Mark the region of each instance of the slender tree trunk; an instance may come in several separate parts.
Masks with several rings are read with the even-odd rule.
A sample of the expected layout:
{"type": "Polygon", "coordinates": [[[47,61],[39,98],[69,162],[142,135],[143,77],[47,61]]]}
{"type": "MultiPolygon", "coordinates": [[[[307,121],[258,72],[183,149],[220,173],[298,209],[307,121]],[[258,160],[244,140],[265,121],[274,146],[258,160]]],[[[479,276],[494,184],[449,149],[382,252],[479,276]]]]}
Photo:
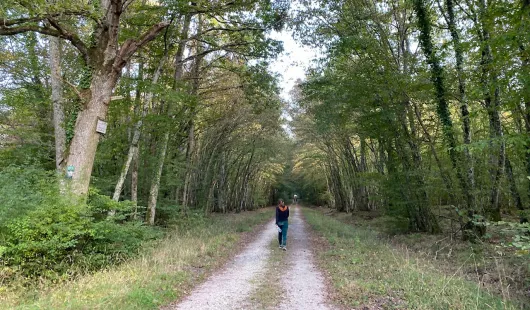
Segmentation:
{"type": "Polygon", "coordinates": [[[404,102],[404,109],[401,115],[400,120],[404,137],[408,144],[410,149],[410,156],[408,151],[405,151],[405,147],[401,146],[402,150],[401,152],[404,166],[405,174],[412,189],[411,191],[413,195],[412,202],[408,204],[408,210],[411,227],[415,230],[433,233],[439,233],[441,229],[437,220],[432,211],[428,205],[427,193],[425,189],[425,186],[422,158],[418,141],[416,126],[414,122],[414,116],[408,100],[404,102]],[[412,159],[412,166],[409,160],[409,155],[412,159]]]}
{"type": "Polygon", "coordinates": [[[437,114],[442,124],[442,129],[447,146],[453,169],[456,170],[458,179],[465,195],[468,196],[469,188],[468,183],[463,177],[456,150],[457,145],[452,121],[446,97],[446,90],[444,80],[444,71],[439,58],[436,54],[432,40],[431,33],[432,26],[430,17],[427,9],[424,0],[414,0],[414,7],[418,20],[418,27],[420,31],[420,43],[428,63],[430,65],[431,79],[435,89],[437,105],[437,114]]]}
{"type": "Polygon", "coordinates": [[[137,218],[138,210],[138,180],[139,152],[139,148],[135,148],[135,152],[133,155],[132,167],[131,176],[131,200],[134,204],[135,208],[133,218],[135,219],[137,218]]]}
{"type": "MultiPolygon", "coordinates": [[[[190,119],[188,125],[188,139],[186,155],[186,168],[183,197],[183,207],[185,211],[195,200],[191,191],[193,174],[193,160],[195,152],[195,125],[194,121],[196,104],[189,109],[190,119]]],[[[200,83],[200,69],[202,61],[202,56],[198,56],[195,60],[192,71],[192,88],[189,94],[193,97],[197,96],[200,83]]],[[[202,16],[199,15],[197,34],[198,38],[201,34],[202,28],[202,16]]],[[[196,52],[197,55],[201,54],[202,50],[201,43],[197,41],[196,52]]]]}
{"type": "MultiPolygon", "coordinates": [[[[170,135],[170,129],[168,128],[165,133],[161,142],[160,149],[156,166],[156,172],[152,180],[149,193],[148,204],[148,221],[150,225],[154,225],[156,210],[156,205],[159,192],[160,182],[170,135]]],[[[184,69],[183,57],[186,46],[192,15],[188,13],[184,18],[184,20],[180,40],[175,57],[175,69],[173,85],[173,90],[177,90],[179,86],[179,82],[182,80],[184,69]]]]}
{"type": "Polygon", "coordinates": [[[183,203],[182,203],[184,210],[188,209],[190,202],[190,195],[191,197],[190,189],[192,181],[192,176],[193,172],[192,165],[192,160],[193,154],[195,147],[195,139],[194,124],[193,119],[188,122],[189,127],[188,132],[188,139],[186,155],[186,169],[184,186],[183,195],[183,203]]]}
{"type": "MultiPolygon", "coordinates": [[[[141,134],[141,129],[144,119],[148,113],[149,107],[152,103],[153,97],[152,91],[148,91],[144,105],[142,109],[142,114],[140,119],[136,124],[134,128],[133,138],[132,138],[128,153],[128,155],[115,188],[113,196],[113,200],[118,201],[122,192],[124,183],[130,167],[132,161],[135,154],[138,154],[138,145],[141,134]]],[[[156,85],[160,76],[164,63],[165,65],[166,55],[161,60],[154,75],[152,79],[152,85],[156,85]]]]}
{"type": "Polygon", "coordinates": [[[456,67],[458,79],[458,91],[462,121],[463,139],[465,146],[464,150],[465,162],[467,169],[467,180],[468,188],[465,192],[466,199],[468,207],[472,209],[476,209],[474,196],[475,182],[473,160],[469,147],[471,140],[471,130],[469,113],[466,94],[466,88],[463,69],[463,49],[460,40],[460,36],[456,24],[454,9],[454,0],[446,0],[446,4],[448,15],[447,22],[452,37],[456,61],[456,67]]]}
{"type": "Polygon", "coordinates": [[[170,135],[170,131],[166,131],[163,138],[161,142],[160,152],[157,159],[156,169],[155,173],[153,177],[152,184],[149,192],[148,209],[148,225],[154,225],[156,212],[157,201],[160,183],[163,168],[166,154],[170,135]]]}
{"type": "Polygon", "coordinates": [[[55,37],[49,37],[50,55],[51,83],[52,92],[53,112],[53,118],[55,141],[55,149],[56,167],[57,171],[61,171],[62,169],[66,147],[66,134],[64,126],[64,113],[63,94],[61,68],[60,57],[61,59],[60,44],[60,40],[55,37]]]}
{"type": "MultiPolygon", "coordinates": [[[[521,8],[520,15],[521,17],[518,42],[519,47],[521,64],[520,77],[522,88],[522,97],[524,101],[524,110],[522,114],[524,119],[525,129],[528,137],[525,145],[526,163],[526,172],[527,176],[530,176],[530,63],[528,30],[530,30],[530,0],[523,0],[521,3],[521,8]]],[[[530,199],[530,178],[527,178],[527,194],[530,199]]],[[[529,208],[528,205],[525,209],[529,208]]]]}
{"type": "Polygon", "coordinates": [[[510,189],[515,204],[518,210],[522,210],[526,209],[523,206],[521,198],[515,182],[515,176],[514,178],[511,162],[507,156],[506,156],[505,160],[505,164],[506,174],[509,181],[510,189]]]}
{"type": "Polygon", "coordinates": [[[490,159],[491,188],[490,199],[490,205],[487,211],[491,219],[497,221],[501,220],[499,193],[500,195],[500,183],[505,165],[505,145],[499,111],[500,107],[500,92],[498,84],[497,75],[491,67],[493,62],[493,57],[490,44],[490,34],[485,22],[486,8],[486,4],[484,0],[479,0],[479,13],[480,31],[479,36],[482,44],[481,51],[481,68],[482,72],[481,81],[484,98],[484,103],[486,107],[489,119],[490,133],[490,145],[492,148],[490,159]],[[498,149],[494,150],[496,145],[498,145],[498,149]]]}
{"type": "Polygon", "coordinates": [[[416,117],[423,132],[431,149],[431,152],[435,160],[439,170],[442,179],[448,192],[451,193],[453,189],[453,187],[450,176],[446,171],[443,166],[437,152],[434,144],[434,140],[427,129],[424,124],[417,104],[413,102],[414,109],[416,117]]]}

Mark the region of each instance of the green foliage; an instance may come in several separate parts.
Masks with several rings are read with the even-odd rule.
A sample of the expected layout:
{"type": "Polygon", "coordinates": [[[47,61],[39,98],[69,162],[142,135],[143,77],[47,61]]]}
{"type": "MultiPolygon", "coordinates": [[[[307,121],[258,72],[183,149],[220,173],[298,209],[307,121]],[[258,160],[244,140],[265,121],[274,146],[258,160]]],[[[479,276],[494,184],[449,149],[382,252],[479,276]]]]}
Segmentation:
{"type": "Polygon", "coordinates": [[[42,276],[52,278],[81,271],[97,269],[135,255],[139,247],[147,240],[160,237],[161,232],[136,221],[132,221],[133,204],[129,202],[116,202],[106,196],[100,195],[92,189],[87,203],[76,202],[77,200],[59,193],[55,176],[34,168],[21,168],[11,167],[0,172],[0,182],[15,181],[10,185],[2,186],[1,204],[2,220],[0,227],[3,236],[0,242],[0,264],[11,268],[15,273],[31,278],[42,276]],[[106,216],[111,209],[117,213],[111,217],[106,216]],[[29,192],[20,191],[21,187],[29,192]]]}
{"type": "Polygon", "coordinates": [[[49,276],[55,272],[65,272],[69,264],[67,261],[75,258],[94,233],[86,205],[73,205],[61,200],[57,201],[45,200],[35,210],[31,211],[25,216],[12,221],[7,226],[6,239],[5,244],[7,248],[3,257],[4,264],[17,267],[26,276],[49,276]]]}
{"type": "Polygon", "coordinates": [[[500,227],[501,227],[501,232],[507,237],[507,242],[502,244],[506,247],[514,249],[518,255],[530,256],[530,223],[516,223],[512,222],[501,221],[493,224],[500,227]]]}
{"type": "Polygon", "coordinates": [[[35,209],[46,200],[48,196],[56,191],[53,173],[30,166],[26,167],[13,166],[9,166],[0,170],[0,243],[5,235],[3,233],[9,221],[25,215],[26,213],[35,209]]]}

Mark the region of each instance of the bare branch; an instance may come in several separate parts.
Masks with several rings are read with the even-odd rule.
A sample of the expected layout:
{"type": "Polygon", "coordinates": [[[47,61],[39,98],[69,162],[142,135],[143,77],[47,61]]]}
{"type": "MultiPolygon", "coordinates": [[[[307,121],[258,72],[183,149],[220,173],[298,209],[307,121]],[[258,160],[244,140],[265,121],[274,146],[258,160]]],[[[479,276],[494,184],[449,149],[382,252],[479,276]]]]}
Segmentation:
{"type": "Polygon", "coordinates": [[[253,31],[265,31],[265,29],[264,28],[250,27],[234,28],[220,27],[216,27],[214,28],[210,28],[203,31],[203,34],[206,33],[214,31],[221,31],[234,32],[253,31]]]}
{"type": "Polygon", "coordinates": [[[62,80],[68,85],[72,88],[78,97],[82,102],[84,101],[84,97],[83,96],[77,87],[70,82],[66,79],[63,78],[62,80]]]}

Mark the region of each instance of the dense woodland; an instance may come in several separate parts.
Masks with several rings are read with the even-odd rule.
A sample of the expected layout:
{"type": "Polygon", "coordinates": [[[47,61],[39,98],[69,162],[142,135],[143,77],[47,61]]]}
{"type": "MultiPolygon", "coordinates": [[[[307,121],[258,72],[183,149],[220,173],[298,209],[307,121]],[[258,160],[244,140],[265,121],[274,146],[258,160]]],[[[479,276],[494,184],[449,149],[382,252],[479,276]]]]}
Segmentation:
{"type": "Polygon", "coordinates": [[[164,227],[193,223],[194,219],[214,212],[238,212],[270,205],[297,192],[307,204],[327,205],[340,211],[377,210],[406,222],[407,231],[454,234],[472,240],[483,238],[492,224],[506,227],[517,241],[505,243],[527,256],[530,248],[527,224],[515,224],[528,219],[530,204],[530,2],[495,0],[433,0],[253,1],[138,1],[124,0],[36,2],[9,0],[0,3],[0,283],[17,276],[54,278],[100,268],[134,255],[145,241],[160,237],[164,227]],[[300,43],[317,49],[320,55],[294,90],[290,102],[281,99],[278,78],[267,66],[282,50],[282,43],[270,39],[269,33],[289,28],[300,43]],[[443,230],[441,217],[449,217],[459,224],[458,231],[443,230]],[[108,125],[104,134],[95,129],[102,120],[108,125]],[[287,132],[284,128],[287,114],[292,117],[287,132]]]}
{"type": "Polygon", "coordinates": [[[293,124],[299,146],[295,167],[306,181],[323,194],[320,199],[343,211],[384,209],[392,215],[408,218],[409,230],[436,233],[441,231],[438,214],[441,206],[448,206],[460,222],[466,238],[485,234],[487,221],[499,221],[507,214],[520,216],[522,222],[527,221],[530,198],[530,91],[529,48],[530,6],[528,1],[489,1],[416,0],[412,1],[308,1],[294,16],[293,24],[300,41],[325,51],[320,60],[294,94],[299,104],[293,124]]]}

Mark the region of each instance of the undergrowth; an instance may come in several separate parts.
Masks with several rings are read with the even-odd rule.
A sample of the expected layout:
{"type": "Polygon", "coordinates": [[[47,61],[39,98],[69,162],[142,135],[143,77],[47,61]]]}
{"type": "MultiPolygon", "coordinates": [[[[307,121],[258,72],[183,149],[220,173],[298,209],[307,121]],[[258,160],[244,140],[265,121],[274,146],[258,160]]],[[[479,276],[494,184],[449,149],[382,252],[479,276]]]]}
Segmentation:
{"type": "Polygon", "coordinates": [[[125,261],[118,265],[111,265],[100,271],[57,283],[44,280],[34,287],[3,287],[0,291],[0,302],[4,308],[15,309],[155,309],[179,298],[207,273],[220,265],[236,245],[241,235],[239,231],[246,231],[270,218],[273,213],[270,209],[264,209],[259,211],[225,215],[214,215],[187,222],[171,230],[164,238],[143,243],[142,248],[136,258],[125,261]]]}
{"type": "MultiPolygon", "coordinates": [[[[517,309],[524,308],[518,302],[489,292],[473,282],[459,277],[457,273],[446,273],[440,270],[434,262],[416,257],[412,252],[396,249],[380,238],[373,229],[352,226],[325,215],[316,210],[304,209],[304,213],[312,228],[320,233],[327,242],[327,247],[319,255],[319,261],[329,273],[337,291],[336,301],[348,307],[378,307],[394,309],[517,309]]],[[[467,263],[473,264],[473,260],[467,263]]]]}

